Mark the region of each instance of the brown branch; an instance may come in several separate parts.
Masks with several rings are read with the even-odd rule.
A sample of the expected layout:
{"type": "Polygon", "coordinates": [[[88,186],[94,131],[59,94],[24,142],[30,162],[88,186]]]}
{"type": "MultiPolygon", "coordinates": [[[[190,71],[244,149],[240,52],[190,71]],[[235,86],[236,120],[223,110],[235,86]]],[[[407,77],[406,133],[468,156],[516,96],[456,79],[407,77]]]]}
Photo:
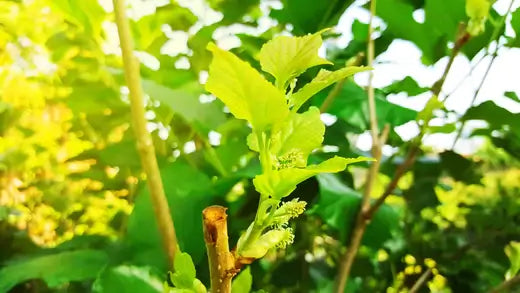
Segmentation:
{"type": "Polygon", "coordinates": [[[382,153],[381,148],[386,142],[390,127],[386,124],[382,134],[379,138],[380,145],[376,147],[374,152],[376,161],[373,162],[368,172],[361,207],[357,216],[355,225],[350,237],[350,241],[346,251],[343,255],[340,261],[340,267],[338,273],[335,292],[344,292],[351,270],[353,264],[361,243],[366,228],[370,221],[370,219],[365,217],[365,213],[370,207],[370,196],[372,192],[372,188],[377,177],[379,171],[382,153]]]}
{"type": "Polygon", "coordinates": [[[235,266],[235,260],[233,255],[229,249],[226,208],[219,206],[211,206],[203,209],[203,222],[204,238],[206,245],[210,270],[211,288],[211,293],[227,293],[231,292],[231,284],[232,278],[240,271],[235,266]]]}
{"type": "MultiPolygon", "coordinates": [[[[459,26],[456,40],[453,48],[447,65],[440,79],[436,81],[432,87],[432,92],[435,96],[439,96],[440,93],[450,70],[455,59],[458,54],[462,48],[469,40],[471,36],[466,30],[466,26],[464,23],[460,23],[459,26]]],[[[445,99],[440,100],[444,101],[445,99]]]]}
{"type": "Polygon", "coordinates": [[[364,218],[371,219],[375,213],[380,207],[384,202],[388,196],[392,193],[397,186],[399,182],[402,177],[414,163],[418,153],[420,149],[418,145],[414,144],[411,148],[402,164],[400,164],[396,170],[392,179],[385,189],[382,195],[378,197],[378,198],[365,213],[364,218]]]}
{"type": "Polygon", "coordinates": [[[428,268],[419,278],[416,282],[412,287],[408,293],[416,293],[426,282],[432,273],[432,269],[430,268],[428,268]]]}
{"type": "MultiPolygon", "coordinates": [[[[373,187],[379,171],[382,154],[382,147],[385,142],[379,137],[379,133],[375,100],[375,94],[373,86],[373,71],[369,71],[367,94],[369,111],[370,131],[372,139],[372,155],[376,161],[371,164],[366,180],[364,193],[361,204],[347,250],[343,255],[340,261],[338,275],[336,281],[336,285],[335,292],[340,293],[344,292],[351,270],[353,264],[361,243],[364,232],[369,222],[364,216],[365,211],[370,207],[370,199],[373,187]]],[[[376,11],[376,0],[370,0],[370,18],[368,26],[367,55],[367,65],[371,67],[374,61],[374,40],[372,36],[373,32],[373,21],[376,11]]],[[[387,124],[382,138],[386,139],[389,131],[389,127],[387,124]]]]}
{"type": "Polygon", "coordinates": [[[146,127],[145,113],[139,68],[139,64],[133,53],[133,43],[130,31],[128,20],[126,16],[124,0],[113,0],[114,9],[122,53],[124,68],[125,78],[129,91],[132,122],[136,137],[137,142],[137,146],[144,171],[147,177],[147,183],[150,191],[150,195],[156,219],[162,239],[163,246],[168,256],[169,267],[173,269],[173,262],[177,246],[177,242],[173,223],[162,183],[151,136],[146,127]]]}
{"type": "MultiPolygon", "coordinates": [[[[382,205],[386,199],[394,190],[402,177],[414,163],[418,153],[419,153],[421,140],[424,134],[422,129],[421,132],[411,146],[402,164],[398,166],[391,181],[387,186],[381,196],[372,204],[369,203],[371,187],[371,181],[377,174],[379,170],[379,163],[372,164],[367,177],[367,184],[361,208],[358,214],[357,218],[350,240],[347,250],[341,259],[335,292],[342,293],[345,287],[354,261],[361,243],[365,230],[375,213],[382,205]]],[[[471,36],[465,31],[465,26],[461,24],[459,30],[455,44],[446,67],[441,77],[433,86],[431,90],[435,97],[439,95],[453,63],[455,58],[471,36]]],[[[373,139],[373,146],[372,151],[373,155],[379,162],[381,153],[381,149],[384,144],[382,137],[388,135],[388,132],[380,138],[377,137],[377,118],[374,105],[370,110],[371,118],[371,132],[373,139]]],[[[368,58],[373,60],[373,47],[371,48],[370,41],[374,42],[371,37],[371,24],[372,18],[375,12],[375,1],[371,0],[371,19],[369,23],[369,37],[368,58]]],[[[371,84],[369,81],[369,103],[370,99],[371,84]]]]}
{"type": "Polygon", "coordinates": [[[519,274],[514,277],[510,279],[505,281],[496,287],[489,291],[489,293],[497,293],[502,292],[507,289],[509,289],[517,285],[518,284],[520,284],[520,274],[519,274]]]}

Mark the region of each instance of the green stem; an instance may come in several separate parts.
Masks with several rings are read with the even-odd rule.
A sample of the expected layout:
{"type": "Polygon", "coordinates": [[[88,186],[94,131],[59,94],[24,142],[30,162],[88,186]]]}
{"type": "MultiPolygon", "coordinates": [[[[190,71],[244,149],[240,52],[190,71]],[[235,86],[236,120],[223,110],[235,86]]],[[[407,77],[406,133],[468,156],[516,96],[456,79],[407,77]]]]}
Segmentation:
{"type": "Polygon", "coordinates": [[[267,195],[261,195],[258,207],[255,218],[250,231],[248,231],[242,244],[237,250],[239,257],[241,251],[245,250],[257,240],[262,234],[269,222],[272,218],[277,207],[280,201],[274,199],[270,199],[267,195]],[[266,218],[266,212],[270,207],[270,213],[266,218]]]}
{"type": "Polygon", "coordinates": [[[147,183],[150,191],[150,195],[156,219],[164,248],[168,256],[169,268],[173,267],[173,262],[177,246],[175,231],[168,204],[164,191],[156,158],[155,151],[150,133],[146,130],[146,124],[145,113],[140,75],[139,63],[133,54],[133,44],[128,20],[125,13],[125,7],[124,0],[113,0],[114,9],[122,53],[124,68],[125,78],[129,91],[132,122],[136,137],[137,142],[137,146],[144,171],[147,177],[147,183]]]}

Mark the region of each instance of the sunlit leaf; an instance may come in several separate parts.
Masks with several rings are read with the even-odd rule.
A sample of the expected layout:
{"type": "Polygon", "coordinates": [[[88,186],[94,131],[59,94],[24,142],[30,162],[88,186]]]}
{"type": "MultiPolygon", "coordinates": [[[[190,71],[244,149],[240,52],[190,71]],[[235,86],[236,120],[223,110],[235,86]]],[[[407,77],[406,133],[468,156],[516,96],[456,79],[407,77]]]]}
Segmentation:
{"type": "Polygon", "coordinates": [[[213,52],[213,59],[209,71],[209,78],[206,84],[206,89],[224,102],[234,116],[239,119],[244,119],[251,123],[254,128],[261,131],[283,120],[288,114],[288,107],[283,93],[266,80],[254,69],[248,64],[229,52],[222,50],[213,44],[209,44],[208,49],[213,52]]]}
{"type": "Polygon", "coordinates": [[[325,127],[320,118],[320,113],[319,109],[315,107],[311,107],[309,110],[301,114],[297,113],[291,115],[289,119],[283,124],[279,133],[272,138],[272,146],[271,151],[279,156],[283,156],[288,154],[291,152],[298,152],[303,159],[303,165],[298,165],[298,167],[305,167],[308,155],[315,149],[319,147],[322,143],[325,130],[325,127]]]}
{"type": "Polygon", "coordinates": [[[305,168],[290,168],[278,170],[272,170],[271,172],[259,175],[253,180],[256,190],[262,194],[270,195],[276,198],[282,198],[290,194],[296,187],[296,185],[311,177],[321,173],[333,173],[341,171],[345,169],[347,165],[353,163],[374,160],[372,159],[363,157],[351,158],[334,157],[317,165],[311,165],[305,168]]]}
{"type": "Polygon", "coordinates": [[[506,279],[509,279],[515,276],[520,270],[520,242],[515,241],[511,241],[507,247],[506,245],[505,252],[509,260],[511,264],[511,265],[509,269],[506,274],[506,279]]]}
{"type": "Polygon", "coordinates": [[[319,71],[318,75],[309,83],[304,86],[298,91],[292,95],[290,99],[291,103],[295,109],[299,109],[305,102],[317,93],[336,82],[347,77],[363,71],[370,70],[370,67],[362,67],[352,66],[350,67],[346,67],[336,71],[328,71],[323,69],[319,71]]]}
{"type": "Polygon", "coordinates": [[[485,27],[485,23],[489,14],[489,10],[491,6],[491,0],[466,0],[466,13],[470,18],[467,29],[470,34],[474,36],[479,34],[484,31],[485,27]]]}
{"type": "Polygon", "coordinates": [[[321,32],[301,37],[279,36],[268,42],[261,48],[259,56],[260,63],[263,71],[270,73],[275,78],[278,88],[285,89],[289,81],[301,74],[311,67],[324,64],[333,64],[329,61],[318,56],[318,50],[322,44],[321,32]]]}

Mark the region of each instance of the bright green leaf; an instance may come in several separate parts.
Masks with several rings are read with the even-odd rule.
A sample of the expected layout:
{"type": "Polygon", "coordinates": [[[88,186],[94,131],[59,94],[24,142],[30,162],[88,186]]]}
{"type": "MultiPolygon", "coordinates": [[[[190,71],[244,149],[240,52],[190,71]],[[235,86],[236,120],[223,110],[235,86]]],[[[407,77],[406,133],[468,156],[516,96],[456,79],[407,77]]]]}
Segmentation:
{"type": "Polygon", "coordinates": [[[233,293],[247,293],[251,291],[252,285],[252,276],[250,271],[250,267],[245,268],[247,269],[242,270],[242,271],[237,277],[233,279],[231,291],[233,293]]]}
{"type": "Polygon", "coordinates": [[[271,151],[280,157],[288,154],[292,152],[298,152],[303,159],[303,165],[296,165],[299,167],[305,167],[308,155],[315,149],[321,145],[325,131],[325,127],[320,118],[320,112],[318,108],[314,107],[310,107],[309,110],[301,114],[297,113],[291,115],[289,119],[284,123],[279,133],[275,134],[272,138],[271,143],[272,144],[271,151]]]}
{"type": "Polygon", "coordinates": [[[279,199],[289,195],[296,187],[296,185],[311,177],[321,173],[333,173],[343,171],[348,164],[365,161],[370,161],[374,159],[364,157],[352,158],[344,158],[336,156],[317,165],[311,165],[305,168],[290,168],[278,170],[272,170],[271,172],[259,175],[254,178],[253,182],[257,191],[263,194],[267,194],[279,199]]]}
{"type": "Polygon", "coordinates": [[[370,70],[370,67],[365,67],[349,66],[336,71],[320,70],[317,76],[309,83],[304,86],[297,92],[292,95],[290,99],[291,103],[297,111],[305,102],[320,91],[338,81],[347,77],[363,71],[370,70]]]}
{"type": "Polygon", "coordinates": [[[509,269],[506,274],[506,279],[509,279],[515,276],[520,270],[520,242],[515,241],[511,241],[505,248],[505,252],[510,261],[511,265],[509,269]]]}
{"type": "Polygon", "coordinates": [[[263,71],[270,73],[275,78],[278,88],[285,89],[288,82],[301,74],[311,67],[324,64],[332,64],[331,62],[318,56],[318,50],[322,44],[321,32],[300,37],[284,36],[279,36],[268,42],[261,48],[259,56],[260,63],[263,71]]]}
{"type": "Polygon", "coordinates": [[[282,121],[287,116],[289,112],[284,93],[277,89],[248,64],[229,52],[223,50],[211,43],[207,48],[213,52],[213,59],[209,69],[209,77],[205,88],[224,102],[234,116],[239,119],[244,119],[250,122],[254,129],[261,131],[266,129],[278,122],[282,121]]]}
{"type": "Polygon", "coordinates": [[[428,101],[426,105],[423,110],[420,111],[417,116],[417,120],[422,121],[426,126],[433,117],[433,112],[436,110],[441,109],[444,105],[438,98],[437,96],[432,96],[428,101]]]}
{"type": "Polygon", "coordinates": [[[491,0],[466,0],[466,13],[470,18],[468,25],[467,30],[473,37],[483,32],[485,28],[485,23],[487,19],[489,14],[489,10],[491,6],[491,0]]]}
{"type": "Polygon", "coordinates": [[[455,131],[456,131],[456,124],[454,123],[448,123],[450,124],[445,124],[441,126],[428,126],[427,130],[428,132],[429,133],[451,133],[455,131]]]}
{"type": "Polygon", "coordinates": [[[196,271],[191,256],[187,253],[183,252],[181,253],[177,253],[174,262],[174,273],[170,276],[173,284],[178,288],[192,288],[193,282],[196,277],[196,271]]]}

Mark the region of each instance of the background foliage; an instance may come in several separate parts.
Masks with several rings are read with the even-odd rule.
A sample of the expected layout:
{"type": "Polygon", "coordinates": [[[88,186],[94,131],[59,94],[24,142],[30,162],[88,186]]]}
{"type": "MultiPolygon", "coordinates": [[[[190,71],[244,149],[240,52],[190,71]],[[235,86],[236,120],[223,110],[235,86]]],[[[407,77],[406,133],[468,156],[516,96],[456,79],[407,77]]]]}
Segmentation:
{"type": "MultiPolygon", "coordinates": [[[[155,223],[130,124],[129,107],[110,1],[24,0],[0,0],[0,292],[128,292],[161,292],[168,268],[155,223]]],[[[197,277],[207,285],[208,275],[202,231],[201,210],[212,203],[228,206],[230,235],[233,244],[252,219],[259,198],[250,181],[261,167],[245,143],[249,129],[245,122],[232,118],[221,102],[203,91],[211,54],[205,47],[211,41],[226,47],[259,70],[258,51],[266,41],[281,33],[301,35],[336,26],[341,16],[364,1],[304,0],[261,1],[211,0],[205,1],[128,1],[137,55],[141,61],[147,115],[181,249],[190,255],[197,269],[197,277]]],[[[427,268],[433,271],[424,292],[484,292],[517,273],[520,263],[520,225],[520,116],[491,100],[473,105],[462,115],[444,106],[432,112],[438,123],[428,128],[427,134],[449,133],[482,138],[484,143],[469,155],[454,150],[422,147],[420,157],[372,221],[366,233],[346,292],[399,292],[411,287],[427,268]],[[474,121],[486,121],[478,128],[460,130],[474,121]]],[[[295,243],[283,251],[276,251],[250,266],[251,277],[240,275],[235,288],[281,292],[328,292],[332,288],[337,266],[359,207],[367,165],[360,164],[338,175],[320,175],[301,184],[289,197],[308,201],[308,211],[292,224],[296,232],[295,243]]],[[[407,40],[421,50],[424,65],[446,62],[460,23],[468,21],[463,0],[378,0],[377,5],[376,55],[382,54],[396,41],[407,40]],[[424,13],[424,21],[417,21],[412,15],[418,11],[424,13]]],[[[386,123],[392,127],[376,189],[381,192],[409,147],[407,139],[397,133],[394,128],[421,120],[414,97],[428,92],[433,85],[421,85],[411,76],[376,89],[377,113],[381,129],[386,123]],[[410,107],[395,104],[388,97],[397,94],[409,96],[410,107]]],[[[369,129],[365,89],[348,79],[325,111],[336,119],[326,128],[325,147],[311,154],[313,162],[320,162],[335,155],[350,157],[367,154],[356,141],[369,129]]],[[[505,19],[492,8],[483,33],[473,38],[462,48],[462,56],[475,62],[493,54],[495,46],[517,52],[520,45],[520,10],[516,9],[505,19]]],[[[368,25],[357,18],[346,35],[351,39],[345,47],[334,41],[346,36],[332,31],[325,33],[327,58],[339,67],[366,50],[368,25]]],[[[331,89],[320,92],[302,107],[322,106],[331,89]]],[[[319,68],[313,68],[304,73],[301,81],[311,80],[319,68]]],[[[517,93],[503,91],[511,103],[520,103],[517,93]]]]}

